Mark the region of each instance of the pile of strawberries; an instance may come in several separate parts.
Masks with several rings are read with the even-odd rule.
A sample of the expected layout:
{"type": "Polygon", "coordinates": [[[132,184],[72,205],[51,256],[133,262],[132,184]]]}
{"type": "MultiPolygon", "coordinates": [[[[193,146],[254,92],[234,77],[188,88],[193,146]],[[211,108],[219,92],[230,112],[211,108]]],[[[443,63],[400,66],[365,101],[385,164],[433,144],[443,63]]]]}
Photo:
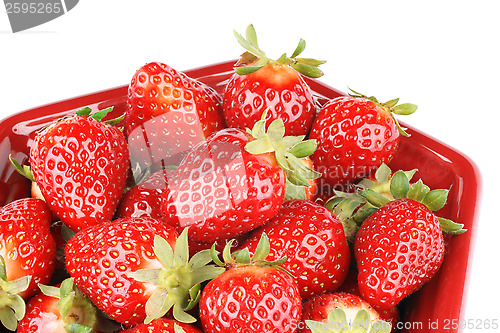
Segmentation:
{"type": "Polygon", "coordinates": [[[16,200],[0,209],[0,321],[8,330],[20,332],[341,332],[393,332],[399,319],[398,304],[432,278],[444,259],[443,233],[461,234],[464,226],[435,215],[446,203],[447,190],[431,189],[419,180],[412,180],[415,170],[392,172],[387,165],[395,155],[400,137],[408,135],[393,116],[414,113],[415,104],[398,104],[397,98],[384,103],[356,92],[319,105],[302,76],[320,78],[322,61],[299,57],[306,45],[302,39],[292,54],[271,61],[260,48],[252,25],[248,26],[245,37],[235,32],[236,39],[245,49],[222,96],[212,88],[158,61],[144,66],[135,73],[129,87],[127,113],[116,119],[109,119],[111,108],[94,112],[87,107],[40,130],[30,148],[29,166],[11,160],[17,169],[33,181],[33,197],[16,200]]]}

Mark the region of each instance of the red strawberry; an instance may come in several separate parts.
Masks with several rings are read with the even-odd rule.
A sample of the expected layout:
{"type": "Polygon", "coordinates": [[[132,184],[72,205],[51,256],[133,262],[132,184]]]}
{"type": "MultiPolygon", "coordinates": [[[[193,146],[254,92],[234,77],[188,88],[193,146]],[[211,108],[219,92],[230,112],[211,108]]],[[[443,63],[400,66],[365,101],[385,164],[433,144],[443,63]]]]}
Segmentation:
{"type": "Polygon", "coordinates": [[[116,329],[116,325],[105,319],[103,317],[87,297],[84,296],[78,288],[74,287],[72,279],[67,279],[60,285],[56,287],[40,285],[42,292],[35,296],[28,302],[25,316],[19,323],[17,333],[39,333],[48,332],[55,333],[78,332],[101,332],[96,328],[112,328],[116,329]]]}
{"type": "Polygon", "coordinates": [[[101,110],[90,116],[91,108],[85,108],[78,111],[75,116],[68,117],[55,122],[37,134],[30,149],[30,164],[35,179],[44,197],[51,209],[67,226],[76,231],[112,218],[123,191],[129,166],[129,157],[127,145],[124,136],[117,128],[99,121],[110,109],[101,110]]]}
{"type": "Polygon", "coordinates": [[[32,198],[23,198],[10,203],[0,209],[0,247],[5,264],[5,267],[8,280],[15,280],[27,275],[31,275],[32,279],[30,284],[26,291],[22,292],[21,296],[26,299],[35,294],[38,290],[37,283],[48,283],[52,275],[55,262],[55,243],[50,231],[51,217],[51,213],[46,203],[41,200],[32,198]]]}
{"type": "Polygon", "coordinates": [[[278,213],[268,223],[251,234],[249,239],[240,246],[244,248],[248,248],[251,253],[255,252],[258,243],[263,233],[267,234],[270,244],[270,252],[267,259],[272,260],[286,256],[287,260],[281,266],[291,273],[296,279],[299,286],[301,297],[307,299],[315,295],[336,290],[344,280],[349,270],[350,258],[350,251],[345,238],[342,224],[328,209],[313,202],[302,200],[292,200],[284,203],[278,213]]]}
{"type": "Polygon", "coordinates": [[[121,331],[120,333],[176,333],[203,333],[198,329],[191,325],[180,322],[172,319],[163,318],[159,318],[154,320],[147,324],[143,323],[136,326],[132,328],[121,331]]]}
{"type": "MultiPolygon", "coordinates": [[[[358,286],[357,277],[359,271],[352,266],[344,282],[341,286],[336,292],[355,294],[354,295],[361,297],[358,286]]],[[[381,319],[391,324],[391,332],[396,332],[398,323],[400,319],[400,314],[399,310],[397,306],[396,306],[388,310],[379,310],[377,311],[381,319]]]]}
{"type": "MultiPolygon", "coordinates": [[[[335,190],[333,195],[324,203],[324,206],[329,209],[340,219],[344,226],[344,229],[348,242],[353,243],[358,229],[364,219],[378,209],[368,201],[361,193],[368,189],[381,195],[380,197],[383,202],[394,199],[391,193],[391,181],[394,174],[386,164],[382,163],[375,173],[362,180],[356,184],[349,184],[346,192],[335,190]]],[[[409,171],[401,171],[410,181],[413,176],[418,170],[414,169],[409,171]]],[[[420,180],[418,186],[425,187],[420,180]]]]}
{"type": "Polygon", "coordinates": [[[189,261],[187,241],[187,230],[177,238],[177,234],[173,228],[166,224],[149,218],[126,218],[89,227],[79,232],[69,240],[66,246],[66,265],[69,273],[75,280],[75,284],[103,311],[113,319],[125,325],[133,325],[161,317],[172,309],[174,317],[181,321],[194,321],[193,317],[185,312],[196,304],[200,283],[217,275],[223,271],[220,267],[204,266],[211,261],[209,250],[192,257],[194,261],[189,261]]]}
{"type": "Polygon", "coordinates": [[[153,174],[145,180],[134,186],[129,190],[123,194],[121,201],[117,209],[116,214],[117,218],[134,217],[150,217],[156,219],[161,219],[160,203],[162,194],[168,185],[168,180],[173,172],[173,170],[167,169],[161,169],[153,174]]]}
{"type": "Polygon", "coordinates": [[[222,130],[215,134],[188,153],[175,172],[169,185],[162,197],[161,209],[164,220],[179,230],[189,225],[189,236],[192,240],[205,243],[230,238],[254,229],[265,223],[276,214],[284,199],[287,181],[299,186],[309,186],[308,179],[318,177],[317,173],[306,167],[300,159],[309,155],[315,149],[315,143],[310,141],[301,141],[302,137],[284,137],[284,126],[282,120],[275,120],[265,132],[266,112],[251,132],[253,140],[249,134],[233,128],[222,130]]]}
{"type": "Polygon", "coordinates": [[[179,155],[218,130],[225,128],[222,113],[222,99],[215,90],[197,80],[193,79],[163,63],[153,62],[145,65],[136,72],[131,81],[128,93],[128,111],[125,118],[125,130],[130,148],[132,165],[138,164],[142,170],[159,163],[163,167],[178,163],[179,155]]]}
{"type": "Polygon", "coordinates": [[[408,178],[402,171],[397,171],[391,179],[390,186],[393,201],[384,196],[369,189],[363,193],[370,203],[380,208],[365,219],[357,233],[354,246],[355,256],[359,272],[358,279],[360,292],[363,298],[378,310],[387,310],[395,306],[405,297],[418,289],[432,278],[438,270],[443,260],[445,247],[443,239],[443,232],[458,234],[465,232],[462,225],[443,218],[439,218],[432,212],[441,209],[446,202],[447,190],[436,190],[430,191],[419,181],[410,186],[408,178]]]}
{"type": "Polygon", "coordinates": [[[226,272],[209,282],[203,290],[199,305],[201,322],[205,333],[272,332],[295,332],[294,324],[300,320],[302,304],[298,287],[293,278],[275,265],[283,262],[266,262],[267,250],[269,244],[264,237],[255,255],[251,257],[247,249],[239,252],[235,259],[229,250],[231,245],[229,242],[224,252],[225,263],[218,261],[214,253],[214,260],[220,265],[230,267],[226,272]]]}
{"type": "Polygon", "coordinates": [[[392,100],[385,103],[380,103],[373,97],[367,97],[356,93],[355,95],[336,98],[326,103],[320,110],[312,126],[310,138],[318,141],[318,148],[312,156],[313,162],[318,172],[322,173],[322,182],[329,186],[343,185],[357,180],[366,176],[376,169],[383,163],[388,163],[392,158],[398,146],[400,135],[408,135],[395,119],[392,113],[401,114],[410,114],[416,110],[416,106],[412,104],[405,104],[397,105],[398,99],[392,100]]]}
{"type": "Polygon", "coordinates": [[[377,332],[381,332],[389,333],[391,329],[391,325],[381,319],[378,313],[366,301],[355,295],[347,293],[330,293],[317,296],[304,303],[302,318],[298,326],[297,333],[310,333],[343,332],[352,332],[357,328],[356,332],[373,332],[373,328],[378,328],[377,332]],[[366,327],[362,331],[361,327],[366,327]]]}
{"type": "Polygon", "coordinates": [[[237,66],[244,65],[246,66],[236,68],[236,72],[231,78],[227,85],[224,95],[224,114],[226,121],[229,126],[242,129],[251,128],[261,117],[264,111],[269,108],[270,112],[269,125],[273,119],[281,118],[285,122],[286,135],[307,135],[317,111],[312,91],[302,77],[301,74],[313,77],[320,77],[323,73],[316,67],[325,62],[296,57],[305,49],[305,41],[301,39],[299,45],[289,59],[285,54],[276,61],[269,59],[257,44],[257,38],[253,26],[249,25],[246,32],[246,39],[236,32],[235,33],[239,43],[247,50],[243,55],[237,66]]]}
{"type": "Polygon", "coordinates": [[[28,299],[38,291],[37,283],[49,283],[54,270],[56,251],[55,243],[50,233],[51,213],[45,202],[34,198],[25,198],[13,201],[0,209],[0,308],[2,324],[11,330],[15,330],[15,326],[22,315],[24,308],[24,299],[28,299]]]}

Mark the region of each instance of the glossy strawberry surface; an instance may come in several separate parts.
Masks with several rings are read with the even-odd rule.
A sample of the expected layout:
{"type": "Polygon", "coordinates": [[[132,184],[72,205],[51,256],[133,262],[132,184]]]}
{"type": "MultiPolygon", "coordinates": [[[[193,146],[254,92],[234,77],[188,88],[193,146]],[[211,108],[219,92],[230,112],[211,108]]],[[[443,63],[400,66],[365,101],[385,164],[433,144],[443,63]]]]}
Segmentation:
{"type": "Polygon", "coordinates": [[[285,190],[285,174],[272,158],[265,154],[253,156],[243,148],[249,139],[245,133],[236,129],[227,129],[219,132],[205,142],[201,143],[188,153],[174,173],[167,189],[163,194],[161,208],[163,219],[178,230],[189,227],[189,237],[196,241],[206,243],[229,238],[250,231],[265,223],[277,212],[283,201],[285,190]]]}
{"type": "Polygon", "coordinates": [[[58,304],[59,299],[41,294],[36,295],[28,302],[25,316],[19,323],[17,331],[19,333],[41,333],[43,332],[64,333],[68,332],[65,329],[66,324],[59,313],[58,304]]]}
{"type": "Polygon", "coordinates": [[[164,237],[173,248],[177,238],[177,233],[168,225],[149,218],[138,218],[134,219],[121,219],[93,226],[79,232],[68,241],[65,249],[67,270],[74,279],[75,284],[103,311],[115,320],[126,325],[140,324],[145,318],[145,303],[155,289],[154,285],[143,283],[134,279],[126,274],[145,268],[157,268],[161,266],[153,250],[155,234],[164,237]]]}
{"type": "Polygon", "coordinates": [[[222,114],[222,98],[215,90],[199,81],[191,78],[167,65],[159,62],[152,62],[143,66],[134,74],[129,85],[127,102],[128,108],[125,119],[125,131],[132,154],[132,165],[137,163],[144,168],[157,164],[164,166],[178,163],[181,154],[225,126],[222,114]]]}
{"type": "MultiPolygon", "coordinates": [[[[357,275],[358,277],[358,272],[355,266],[351,266],[348,275],[343,283],[340,287],[336,292],[341,293],[346,293],[353,294],[357,296],[361,297],[358,286],[357,275]]],[[[376,310],[381,319],[391,324],[391,332],[397,332],[397,326],[401,319],[400,311],[397,305],[388,310],[376,310]]]]}
{"type": "Polygon", "coordinates": [[[318,146],[312,157],[316,170],[322,174],[321,182],[330,186],[341,185],[358,180],[373,171],[383,163],[388,163],[394,155],[398,146],[400,134],[396,125],[390,114],[372,101],[367,98],[339,97],[329,101],[321,108],[311,128],[310,138],[317,140],[318,146]]]}
{"type": "Polygon", "coordinates": [[[132,217],[150,217],[156,219],[161,219],[160,203],[162,193],[164,192],[168,185],[169,174],[173,174],[173,170],[162,169],[154,173],[144,181],[134,186],[123,194],[122,198],[116,212],[116,216],[119,218],[132,217]]]}
{"type": "Polygon", "coordinates": [[[268,124],[279,117],[284,121],[287,135],[306,135],[309,131],[316,113],[315,101],[311,90],[298,72],[288,66],[271,63],[250,74],[244,75],[234,74],[228,83],[224,95],[224,115],[228,126],[244,129],[251,128],[261,117],[265,109],[269,108],[268,124]]]}
{"type": "Polygon", "coordinates": [[[378,310],[389,310],[397,304],[405,297],[418,289],[432,278],[440,267],[444,256],[444,244],[442,231],[437,217],[424,205],[411,199],[399,199],[390,202],[371,214],[363,223],[357,233],[355,243],[355,256],[359,272],[358,276],[359,290],[363,298],[378,310]]]}
{"type": "Polygon", "coordinates": [[[32,171],[36,181],[44,197],[51,209],[67,226],[76,231],[111,219],[120,200],[125,185],[126,177],[129,167],[129,154],[126,142],[122,133],[115,127],[107,125],[88,116],[74,116],[57,121],[39,133],[36,137],[30,149],[30,162],[32,171]]]}
{"type": "Polygon", "coordinates": [[[246,266],[238,266],[230,269],[209,283],[204,289],[200,301],[200,316],[203,327],[205,333],[268,332],[295,332],[294,324],[300,320],[302,304],[297,284],[289,275],[275,268],[248,265],[246,266]]]}
{"type": "Polygon", "coordinates": [[[247,248],[253,253],[262,234],[265,233],[269,239],[271,249],[267,259],[271,261],[286,256],[287,260],[281,266],[291,273],[296,279],[299,286],[301,297],[307,299],[315,295],[336,290],[343,282],[348,272],[350,263],[350,251],[345,238],[343,226],[336,216],[323,206],[307,200],[292,200],[284,203],[276,215],[268,223],[251,234],[249,239],[241,245],[241,248],[247,248]]]}
{"type": "Polygon", "coordinates": [[[35,294],[38,290],[37,283],[45,284],[49,282],[54,271],[56,254],[56,249],[55,242],[50,232],[51,214],[49,208],[45,202],[39,199],[29,198],[15,200],[0,209],[0,253],[5,262],[6,275],[8,281],[12,281],[28,275],[32,277],[27,289],[19,293],[23,298],[27,299],[35,294]]]}

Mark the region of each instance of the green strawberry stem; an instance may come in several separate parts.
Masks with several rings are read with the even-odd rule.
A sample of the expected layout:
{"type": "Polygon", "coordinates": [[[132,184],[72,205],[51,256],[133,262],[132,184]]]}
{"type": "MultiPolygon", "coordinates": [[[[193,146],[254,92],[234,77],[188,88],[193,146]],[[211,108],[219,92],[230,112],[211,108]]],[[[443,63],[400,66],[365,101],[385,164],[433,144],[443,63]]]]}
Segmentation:
{"type": "Polygon", "coordinates": [[[393,114],[402,115],[409,115],[413,113],[418,109],[417,105],[410,103],[406,103],[398,105],[396,104],[399,102],[399,98],[393,99],[388,101],[384,103],[379,102],[378,99],[373,96],[369,97],[363,94],[358,93],[350,88],[347,88],[352,92],[348,94],[353,97],[363,98],[368,99],[372,101],[387,112],[391,116],[395,123],[397,127],[400,134],[407,137],[410,135],[406,131],[407,129],[401,126],[398,121],[393,114]]]}
{"type": "Polygon", "coordinates": [[[68,278],[61,282],[60,287],[39,284],[39,288],[44,295],[58,299],[58,309],[62,319],[66,323],[65,330],[68,332],[82,333],[87,332],[93,332],[97,330],[101,332],[115,332],[121,327],[115,322],[110,320],[104,313],[97,309],[94,305],[74,284],[73,278],[68,278]]]}
{"type": "Polygon", "coordinates": [[[33,182],[35,181],[33,174],[30,167],[26,165],[21,165],[17,160],[13,158],[11,154],[9,154],[9,159],[12,165],[17,172],[28,179],[33,182]]]}
{"type": "MultiPolygon", "coordinates": [[[[349,193],[338,191],[325,203],[325,207],[331,210],[340,219],[344,226],[346,237],[350,242],[353,242],[358,228],[365,219],[379,208],[391,201],[402,198],[409,198],[423,204],[432,212],[439,211],[446,203],[449,190],[441,189],[432,190],[419,179],[417,182],[409,184],[417,169],[406,171],[399,170],[391,176],[392,172],[388,165],[383,164],[375,171],[375,181],[370,179],[365,179],[359,182],[354,193],[349,193]]],[[[466,232],[462,224],[440,217],[438,217],[443,232],[446,233],[456,235],[466,232]]]]}
{"type": "Polygon", "coordinates": [[[239,266],[252,265],[263,267],[273,267],[282,271],[294,278],[293,275],[284,268],[280,266],[287,261],[286,255],[273,261],[266,260],[267,257],[270,251],[270,246],[269,239],[266,233],[262,233],[261,237],[252,256],[247,248],[245,248],[232,253],[231,248],[234,241],[232,238],[225,246],[222,255],[222,261],[219,257],[219,253],[215,248],[215,243],[210,250],[212,260],[217,266],[228,268],[239,266]]]}
{"type": "Polygon", "coordinates": [[[312,139],[304,141],[305,136],[285,136],[285,128],[283,120],[279,118],[273,121],[266,130],[266,124],[268,109],[263,112],[261,119],[257,122],[251,130],[247,128],[247,131],[255,140],[248,142],[245,147],[245,150],[252,154],[256,155],[268,153],[273,153],[279,166],[284,170],[287,179],[286,198],[305,199],[305,188],[311,186],[309,180],[318,178],[322,175],[308,167],[301,159],[309,156],[316,150],[317,142],[312,139]]]}
{"type": "Polygon", "coordinates": [[[176,324],[174,324],[174,333],[186,333],[184,329],[178,325],[176,324]]]}
{"type": "Polygon", "coordinates": [[[62,282],[59,288],[57,287],[39,284],[40,289],[43,294],[50,297],[58,298],[58,309],[62,319],[66,323],[65,330],[69,332],[92,332],[97,325],[98,321],[98,310],[90,301],[74,284],[72,278],[68,278],[62,282]]]}
{"type": "Polygon", "coordinates": [[[147,317],[145,322],[148,323],[157,318],[162,317],[171,310],[175,319],[182,322],[191,323],[196,321],[196,318],[186,312],[194,307],[198,302],[201,295],[201,283],[212,279],[225,272],[224,268],[213,265],[208,265],[212,260],[210,250],[204,250],[196,253],[189,259],[188,238],[188,230],[186,227],[177,240],[173,250],[169,243],[160,236],[156,236],[154,240],[154,251],[158,259],[162,264],[163,268],[154,268],[140,269],[134,272],[129,273],[128,276],[142,282],[150,283],[157,286],[157,289],[148,300],[145,307],[147,317]]]}
{"type": "Polygon", "coordinates": [[[359,310],[350,323],[347,319],[347,316],[344,310],[339,308],[336,308],[330,311],[326,320],[321,321],[305,320],[306,324],[312,333],[336,333],[340,332],[345,333],[351,332],[362,333],[387,333],[391,332],[391,324],[382,320],[377,320],[373,322],[367,310],[363,309],[359,310]]]}
{"type": "Polygon", "coordinates": [[[16,330],[18,322],[24,317],[26,306],[25,302],[19,294],[27,289],[31,281],[31,276],[25,276],[13,281],[8,281],[7,278],[5,263],[4,258],[0,255],[0,321],[6,328],[12,331],[16,330]]]}
{"type": "Polygon", "coordinates": [[[318,66],[327,62],[310,58],[297,58],[305,50],[306,42],[301,38],[296,48],[290,57],[288,57],[285,52],[281,57],[274,61],[266,56],[265,52],[260,48],[258,44],[256,32],[253,25],[251,23],[246,29],[246,36],[244,37],[234,30],[234,34],[238,42],[246,51],[241,57],[236,66],[243,65],[249,65],[235,68],[236,74],[243,75],[247,75],[253,73],[267,64],[271,63],[290,66],[298,72],[308,77],[315,78],[321,77],[323,73],[318,67],[318,66]]]}

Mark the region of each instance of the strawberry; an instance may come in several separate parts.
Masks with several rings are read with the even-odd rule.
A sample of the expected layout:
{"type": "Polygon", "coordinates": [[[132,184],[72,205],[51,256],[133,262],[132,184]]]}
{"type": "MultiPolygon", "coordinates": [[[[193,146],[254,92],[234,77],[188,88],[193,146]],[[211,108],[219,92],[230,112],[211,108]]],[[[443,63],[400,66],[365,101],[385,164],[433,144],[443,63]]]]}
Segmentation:
{"type": "Polygon", "coordinates": [[[208,283],[203,290],[199,304],[200,312],[200,319],[205,333],[270,332],[294,332],[293,324],[300,320],[302,304],[298,287],[294,279],[278,266],[283,260],[269,262],[264,259],[268,256],[269,243],[264,233],[262,239],[253,257],[247,249],[234,253],[234,255],[230,253],[231,242],[227,245],[223,253],[224,263],[217,258],[217,251],[213,250],[213,260],[221,266],[227,266],[228,270],[208,283]]]}
{"type": "MultiPolygon", "coordinates": [[[[358,286],[357,277],[358,273],[357,269],[353,265],[349,271],[348,275],[344,282],[341,286],[336,292],[346,293],[353,294],[357,296],[361,297],[358,286]]],[[[391,324],[391,332],[396,332],[397,330],[398,323],[400,320],[400,312],[397,306],[396,306],[388,310],[379,310],[377,311],[381,319],[391,324]]]]}
{"type": "Polygon", "coordinates": [[[150,217],[156,219],[161,219],[160,202],[161,196],[168,184],[168,180],[173,172],[171,169],[162,169],[150,175],[146,180],[134,186],[126,192],[124,193],[116,211],[117,218],[134,217],[150,217]]]}
{"type": "Polygon", "coordinates": [[[113,319],[125,325],[134,325],[161,317],[172,309],[175,319],[185,322],[191,322],[196,319],[184,311],[190,310],[198,301],[200,283],[221,273],[223,269],[205,264],[211,261],[209,251],[200,252],[189,260],[187,241],[187,229],[178,237],[174,229],[168,225],[150,218],[125,218],[92,226],[79,232],[66,243],[66,265],[69,273],[74,279],[76,285],[103,311],[113,319]]]}
{"type": "Polygon", "coordinates": [[[280,118],[285,122],[285,135],[307,135],[317,111],[312,91],[304,80],[301,74],[312,77],[320,77],[323,73],[316,67],[325,62],[312,59],[296,58],[305,49],[305,41],[301,39],[297,48],[289,59],[285,54],[275,61],[268,58],[258,45],[254,27],[250,24],[246,31],[246,39],[235,31],[234,33],[239,43],[247,50],[236,65],[236,72],[229,81],[226,87],[223,100],[224,114],[228,126],[242,129],[251,128],[259,121],[265,109],[270,108],[269,124],[275,119],[280,118]]]}
{"type": "MultiPolygon", "coordinates": [[[[385,197],[389,200],[393,200],[394,198],[391,193],[391,181],[394,174],[390,168],[383,162],[375,173],[362,180],[356,184],[350,184],[347,192],[334,190],[334,194],[323,205],[331,210],[342,222],[347,239],[350,243],[354,243],[356,233],[363,220],[372,213],[377,210],[377,207],[371,204],[361,193],[370,190],[379,194],[385,197]]],[[[417,170],[414,169],[409,171],[402,171],[410,182],[417,170]]],[[[420,180],[418,185],[424,188],[425,186],[420,180]]]]}
{"type": "Polygon", "coordinates": [[[432,212],[439,210],[445,205],[448,191],[440,189],[431,191],[420,181],[410,185],[409,180],[404,172],[398,170],[390,180],[390,190],[393,200],[371,189],[367,190],[361,194],[374,206],[379,208],[364,220],[356,235],[354,246],[354,252],[359,272],[358,277],[359,289],[362,297],[378,310],[387,310],[398,304],[403,298],[417,290],[434,276],[440,267],[444,257],[445,246],[442,233],[459,234],[465,232],[462,225],[437,216],[432,212]]]}
{"type": "Polygon", "coordinates": [[[318,148],[312,156],[313,162],[318,172],[322,173],[321,182],[326,186],[334,187],[354,182],[368,175],[382,164],[391,161],[398,146],[400,135],[408,135],[398,123],[393,114],[411,114],[416,110],[416,106],[409,103],[397,105],[398,98],[384,103],[378,102],[376,98],[364,96],[354,92],[351,96],[338,97],[326,103],[320,110],[311,128],[310,138],[318,141],[318,148]]]}
{"type": "Polygon", "coordinates": [[[391,329],[391,325],[381,319],[377,311],[370,306],[366,301],[355,295],[347,293],[328,293],[313,298],[304,303],[301,322],[299,323],[297,333],[362,332],[380,332],[389,333],[391,329]]]}
{"type": "Polygon", "coordinates": [[[241,248],[248,248],[251,253],[255,252],[258,242],[264,232],[270,240],[270,252],[267,259],[272,260],[286,256],[286,262],[280,265],[296,277],[302,299],[307,299],[321,293],[333,291],[339,287],[348,273],[350,261],[350,251],[345,238],[342,224],[328,209],[313,202],[305,200],[292,200],[284,203],[276,215],[267,224],[253,232],[247,241],[242,244],[241,248]]]}
{"type": "MultiPolygon", "coordinates": [[[[257,122],[252,130],[246,133],[240,130],[231,128],[220,131],[195,147],[185,157],[173,175],[168,187],[162,196],[161,210],[163,219],[179,231],[189,225],[189,238],[198,242],[209,242],[231,238],[261,226],[274,216],[283,202],[288,183],[304,187],[310,186],[308,179],[318,178],[318,174],[305,166],[301,159],[309,155],[315,148],[315,141],[301,141],[303,137],[284,136],[284,125],[282,119],[274,120],[265,132],[266,111],[261,120],[257,122]]],[[[305,197],[305,190],[300,193],[305,197]]]]}
{"type": "Polygon", "coordinates": [[[55,122],[37,134],[30,149],[30,163],[34,178],[39,186],[43,196],[53,212],[70,228],[76,231],[112,218],[123,191],[129,166],[129,155],[127,145],[123,134],[115,127],[100,121],[111,109],[105,109],[90,115],[91,109],[87,107],[77,111],[75,116],[64,118],[55,122]]]}
{"type": "Polygon", "coordinates": [[[203,333],[198,329],[191,325],[180,322],[172,319],[163,318],[159,318],[154,320],[147,324],[143,323],[131,328],[122,331],[119,333],[153,333],[151,332],[160,333],[203,333]]]}
{"type": "MultiPolygon", "coordinates": [[[[318,189],[317,178],[310,178],[306,180],[310,183],[306,186],[300,185],[298,186],[291,182],[287,182],[287,190],[285,194],[285,200],[292,200],[295,198],[300,198],[308,200],[313,200],[318,193],[318,189]]],[[[308,157],[302,158],[302,162],[305,167],[309,169],[314,171],[314,166],[310,156],[306,156],[308,157]]]]}
{"type": "Polygon", "coordinates": [[[101,332],[97,328],[106,328],[110,331],[117,328],[115,324],[104,318],[90,301],[79,289],[75,287],[71,278],[65,280],[59,285],[55,287],[52,286],[40,285],[41,291],[38,295],[36,295],[28,302],[25,316],[19,323],[17,333],[37,333],[48,332],[55,333],[78,332],[101,332]]]}
{"type": "Polygon", "coordinates": [[[215,90],[201,82],[189,77],[165,64],[158,62],[153,62],[145,65],[138,70],[132,78],[129,86],[127,103],[128,107],[125,118],[125,130],[131,153],[132,166],[138,165],[143,170],[158,164],[162,167],[178,163],[179,156],[184,152],[213,133],[225,127],[222,111],[222,98],[215,90]]]}
{"type": "Polygon", "coordinates": [[[13,201],[0,209],[0,317],[3,325],[13,331],[24,310],[24,301],[38,292],[37,283],[49,283],[54,270],[56,251],[55,243],[50,233],[51,213],[46,203],[41,200],[33,198],[26,198],[13,201]]]}

